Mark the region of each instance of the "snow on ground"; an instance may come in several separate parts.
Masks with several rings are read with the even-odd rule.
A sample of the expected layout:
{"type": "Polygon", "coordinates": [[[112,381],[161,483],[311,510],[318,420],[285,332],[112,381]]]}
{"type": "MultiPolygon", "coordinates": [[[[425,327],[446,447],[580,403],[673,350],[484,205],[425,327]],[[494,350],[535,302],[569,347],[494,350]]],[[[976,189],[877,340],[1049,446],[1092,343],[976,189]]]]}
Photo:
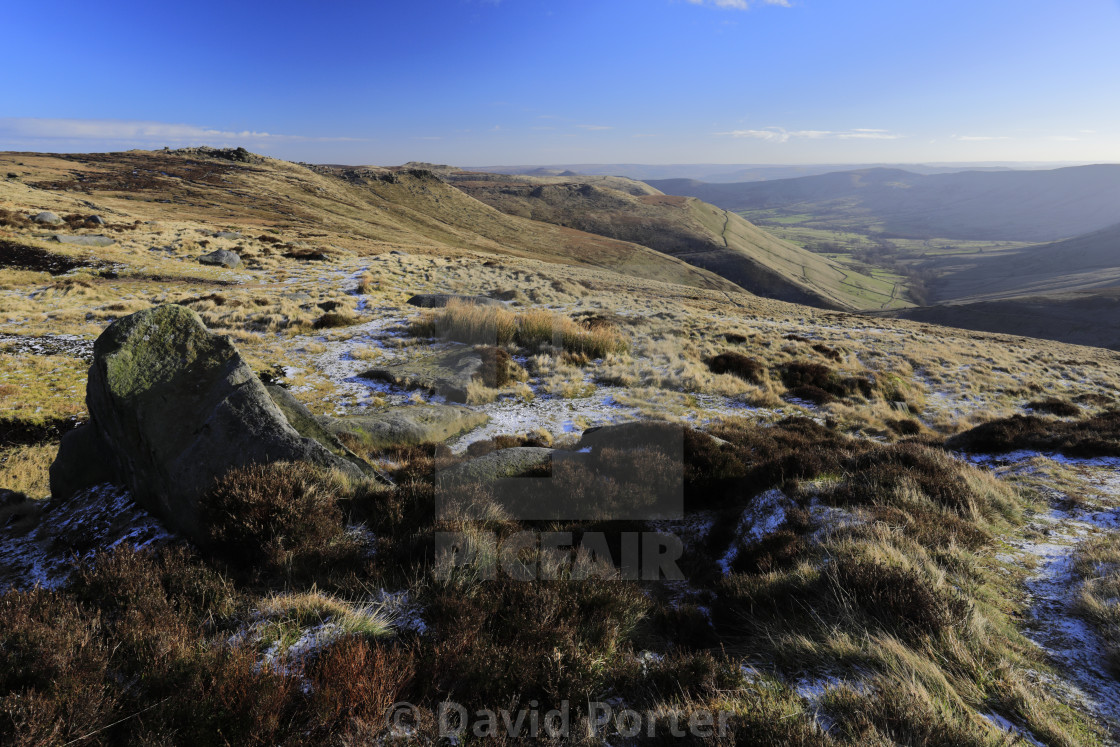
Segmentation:
{"type": "Polygon", "coordinates": [[[757,496],[743,512],[736,532],[735,539],[725,554],[719,561],[719,565],[724,575],[730,574],[732,565],[742,548],[755,544],[776,531],[786,520],[788,499],[781,490],[774,489],[757,496]]]}
{"type": "Polygon", "coordinates": [[[1076,613],[1075,600],[1079,583],[1073,572],[1073,556],[1079,543],[1092,534],[1120,529],[1120,458],[1079,459],[1022,451],[996,456],[970,456],[968,461],[992,470],[999,478],[1021,481],[1048,498],[1052,506],[1032,519],[1029,538],[1011,540],[1012,552],[1001,559],[1011,562],[1032,562],[1035,568],[1024,584],[1031,606],[1024,633],[1047,653],[1066,679],[1051,684],[1061,698],[1097,717],[1110,730],[1114,738],[1120,739],[1120,681],[1106,668],[1107,655],[1098,634],[1076,613]],[[1047,468],[1062,467],[1060,478],[1051,477],[1047,468]]]}
{"type": "Polygon", "coordinates": [[[1046,745],[1038,740],[1029,730],[1016,725],[1005,717],[995,712],[981,712],[978,714],[989,722],[1000,731],[1013,737],[1017,737],[1028,744],[1038,747],[1046,747],[1046,745]]]}
{"type": "Polygon", "coordinates": [[[92,360],[93,354],[93,340],[83,338],[76,335],[53,335],[29,336],[7,333],[0,333],[0,350],[17,355],[35,355],[68,356],[86,360],[92,360]]]}
{"type": "Polygon", "coordinates": [[[22,590],[38,586],[49,589],[59,588],[70,578],[73,560],[92,557],[96,552],[128,545],[137,549],[166,545],[176,539],[154,517],[134,503],[128,490],[110,485],[102,485],[82,491],[67,500],[45,502],[29,519],[33,526],[24,528],[19,521],[0,531],[0,591],[10,588],[22,590]]]}

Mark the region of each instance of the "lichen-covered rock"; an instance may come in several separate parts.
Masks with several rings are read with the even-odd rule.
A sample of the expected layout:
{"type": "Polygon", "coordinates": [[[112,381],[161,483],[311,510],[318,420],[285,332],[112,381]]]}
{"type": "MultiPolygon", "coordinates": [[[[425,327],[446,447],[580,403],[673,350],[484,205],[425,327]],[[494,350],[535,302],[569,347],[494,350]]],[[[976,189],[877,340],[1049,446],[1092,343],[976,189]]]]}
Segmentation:
{"type": "Polygon", "coordinates": [[[326,417],[319,419],[325,428],[336,435],[347,434],[360,440],[371,448],[383,448],[396,445],[414,445],[424,443],[438,443],[483,425],[489,421],[487,414],[464,407],[445,405],[410,405],[380,412],[336,418],[326,417]]]}
{"type": "MultiPolygon", "coordinates": [[[[166,305],[135,313],[112,324],[96,341],[87,389],[87,405],[99,448],[109,455],[109,467],[117,483],[128,486],[138,503],[190,538],[199,539],[198,501],[221,475],[238,466],[276,461],[306,462],[338,469],[357,478],[363,473],[350,462],[337,456],[315,440],[298,434],[228,338],[210,333],[195,312],[179,305],[166,305]]],[[[62,450],[52,469],[52,495],[57,499],[80,487],[80,467],[92,457],[88,450],[62,450]]]]}

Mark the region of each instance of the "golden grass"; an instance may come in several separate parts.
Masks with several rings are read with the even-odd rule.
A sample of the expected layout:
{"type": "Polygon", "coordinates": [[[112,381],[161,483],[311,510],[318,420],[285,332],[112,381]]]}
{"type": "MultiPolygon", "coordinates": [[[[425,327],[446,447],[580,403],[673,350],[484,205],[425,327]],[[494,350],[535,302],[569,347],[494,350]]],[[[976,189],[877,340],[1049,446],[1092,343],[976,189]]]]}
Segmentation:
{"type": "Polygon", "coordinates": [[[50,497],[49,469],[58,452],[57,444],[15,446],[0,450],[0,488],[16,491],[35,499],[44,499],[50,497]]]}
{"type": "Polygon", "coordinates": [[[1074,559],[1074,572],[1082,581],[1076,595],[1077,608],[1081,615],[1095,627],[1104,642],[1109,658],[1109,665],[1120,679],[1120,533],[1112,532],[1087,539],[1077,548],[1074,559]]]}
{"type": "Polygon", "coordinates": [[[587,328],[566,317],[545,309],[533,309],[517,314],[501,306],[481,305],[453,301],[440,311],[423,316],[412,325],[413,333],[425,336],[437,336],[465,343],[504,346],[515,343],[528,350],[553,349],[584,354],[594,358],[603,358],[612,353],[621,353],[629,349],[629,343],[619,331],[607,326],[587,328]]]}
{"type": "Polygon", "coordinates": [[[273,623],[278,625],[291,624],[298,630],[328,623],[338,626],[343,632],[373,637],[386,637],[393,634],[393,617],[383,610],[382,605],[346,601],[336,596],[313,589],[303,592],[275,594],[258,601],[258,612],[273,623]]]}
{"type": "Polygon", "coordinates": [[[55,418],[85,415],[85,386],[89,363],[73,358],[61,356],[18,355],[0,352],[0,386],[16,388],[18,392],[0,399],[0,417],[40,422],[55,418]]]}

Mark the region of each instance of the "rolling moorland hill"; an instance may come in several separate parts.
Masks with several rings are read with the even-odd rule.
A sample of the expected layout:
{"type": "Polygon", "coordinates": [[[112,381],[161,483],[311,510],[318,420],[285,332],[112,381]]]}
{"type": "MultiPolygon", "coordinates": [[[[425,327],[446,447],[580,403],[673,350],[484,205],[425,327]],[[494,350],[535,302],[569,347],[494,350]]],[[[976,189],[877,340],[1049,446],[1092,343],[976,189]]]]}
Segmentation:
{"type": "Polygon", "coordinates": [[[719,275],[756,294],[770,298],[828,308],[850,309],[889,309],[908,305],[901,288],[892,282],[858,273],[771,235],[737,215],[697,200],[660,194],[641,183],[614,177],[515,177],[458,172],[444,178],[474,198],[506,213],[646,246],[719,275]]]}
{"type": "Polygon", "coordinates": [[[489,743],[515,744],[532,709],[571,707],[569,735],[536,735],[542,744],[633,744],[633,713],[665,741],[691,721],[727,727],[693,733],[705,744],[1067,746],[1120,744],[1120,401],[1120,353],[809,307],[723,289],[711,274],[662,258],[671,282],[548,244],[548,236],[643,257],[648,249],[505,215],[420,172],[302,167],[234,151],[79,155],[0,154],[0,234],[0,744],[366,744],[438,741],[440,704],[514,712],[489,743]],[[625,556],[633,532],[679,542],[679,577],[633,578],[625,556]],[[569,533],[579,550],[548,545],[541,533],[569,533]],[[251,462],[273,444],[294,462],[251,462]],[[680,498],[677,511],[651,510],[664,493],[680,498]],[[456,536],[462,558],[436,542],[440,532],[456,536]],[[497,541],[516,563],[492,569],[497,541]],[[586,712],[589,701],[613,710],[608,720],[586,712]],[[400,702],[412,704],[397,722],[385,717],[400,702]]]}
{"type": "Polygon", "coordinates": [[[45,190],[76,196],[89,191],[117,195],[128,201],[136,192],[159,192],[163,204],[174,205],[184,220],[235,205],[238,216],[254,217],[260,227],[297,229],[311,235],[327,227],[343,247],[352,242],[390,242],[398,246],[438,246],[453,250],[471,249],[622,270],[630,274],[709,288],[736,290],[732,283],[646,248],[564,228],[508,216],[476,202],[424,170],[352,169],[341,167],[307,167],[255,156],[249,164],[226,160],[199,160],[193,152],[174,154],[135,151],[124,154],[61,155],[5,154],[0,169],[15,176],[7,184],[14,190],[45,190]]]}
{"type": "Polygon", "coordinates": [[[775,210],[775,216],[809,216],[810,222],[829,227],[845,226],[905,237],[1043,242],[1068,238],[1107,227],[1120,220],[1120,165],[1093,165],[1034,171],[967,171],[945,174],[920,175],[899,169],[867,169],[796,178],[732,184],[710,184],[687,180],[652,180],[648,183],[665,193],[692,196],[731,211],[775,210]]]}

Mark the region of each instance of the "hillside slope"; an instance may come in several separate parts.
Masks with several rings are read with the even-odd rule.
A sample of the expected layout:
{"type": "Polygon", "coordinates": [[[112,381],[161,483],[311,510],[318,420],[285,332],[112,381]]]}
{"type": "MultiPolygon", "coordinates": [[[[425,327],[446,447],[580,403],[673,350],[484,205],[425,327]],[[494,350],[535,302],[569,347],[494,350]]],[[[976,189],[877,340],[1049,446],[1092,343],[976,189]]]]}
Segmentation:
{"type": "Polygon", "coordinates": [[[370,241],[396,248],[438,248],[450,252],[472,250],[602,268],[630,275],[703,288],[739,291],[732,283],[647,248],[586,233],[506,215],[468,197],[424,170],[316,168],[255,156],[246,162],[210,158],[206,152],[187,151],[167,153],[135,151],[124,153],[54,155],[0,153],[0,164],[20,181],[10,180],[14,194],[47,206],[49,193],[96,196],[100,203],[111,206],[113,201],[148,202],[171,206],[181,220],[213,220],[216,214],[236,215],[240,224],[252,223],[261,228],[294,229],[309,240],[329,234],[345,248],[355,248],[370,241]]]}
{"type": "Polygon", "coordinates": [[[1104,228],[1120,220],[1120,165],[1096,165],[1033,171],[968,171],[955,173],[923,175],[897,169],[866,169],[789,179],[716,185],[683,179],[653,180],[648,183],[665,193],[693,196],[732,211],[773,210],[775,216],[809,214],[821,226],[846,226],[860,230],[877,230],[908,237],[990,240],[1053,241],[1104,228]]]}
{"type": "Polygon", "coordinates": [[[1003,298],[992,300],[914,308],[891,313],[892,317],[970,330],[1052,340],[1072,344],[1106,348],[1120,351],[1120,287],[1101,290],[1003,298]]]}
{"type": "Polygon", "coordinates": [[[907,305],[893,284],[845,269],[830,260],[776,238],[737,215],[695,199],[651,193],[627,186],[627,180],[602,176],[593,182],[583,178],[508,177],[460,172],[447,177],[451,183],[473,197],[508,214],[551,223],[646,246],[719,275],[756,294],[775,299],[828,308],[853,309],[881,309],[907,305]]]}
{"type": "Polygon", "coordinates": [[[938,295],[945,299],[992,300],[1032,295],[1075,292],[1120,287],[1120,223],[1104,229],[1063,241],[1028,247],[1017,251],[996,256],[976,255],[967,263],[938,281],[938,295]]]}

